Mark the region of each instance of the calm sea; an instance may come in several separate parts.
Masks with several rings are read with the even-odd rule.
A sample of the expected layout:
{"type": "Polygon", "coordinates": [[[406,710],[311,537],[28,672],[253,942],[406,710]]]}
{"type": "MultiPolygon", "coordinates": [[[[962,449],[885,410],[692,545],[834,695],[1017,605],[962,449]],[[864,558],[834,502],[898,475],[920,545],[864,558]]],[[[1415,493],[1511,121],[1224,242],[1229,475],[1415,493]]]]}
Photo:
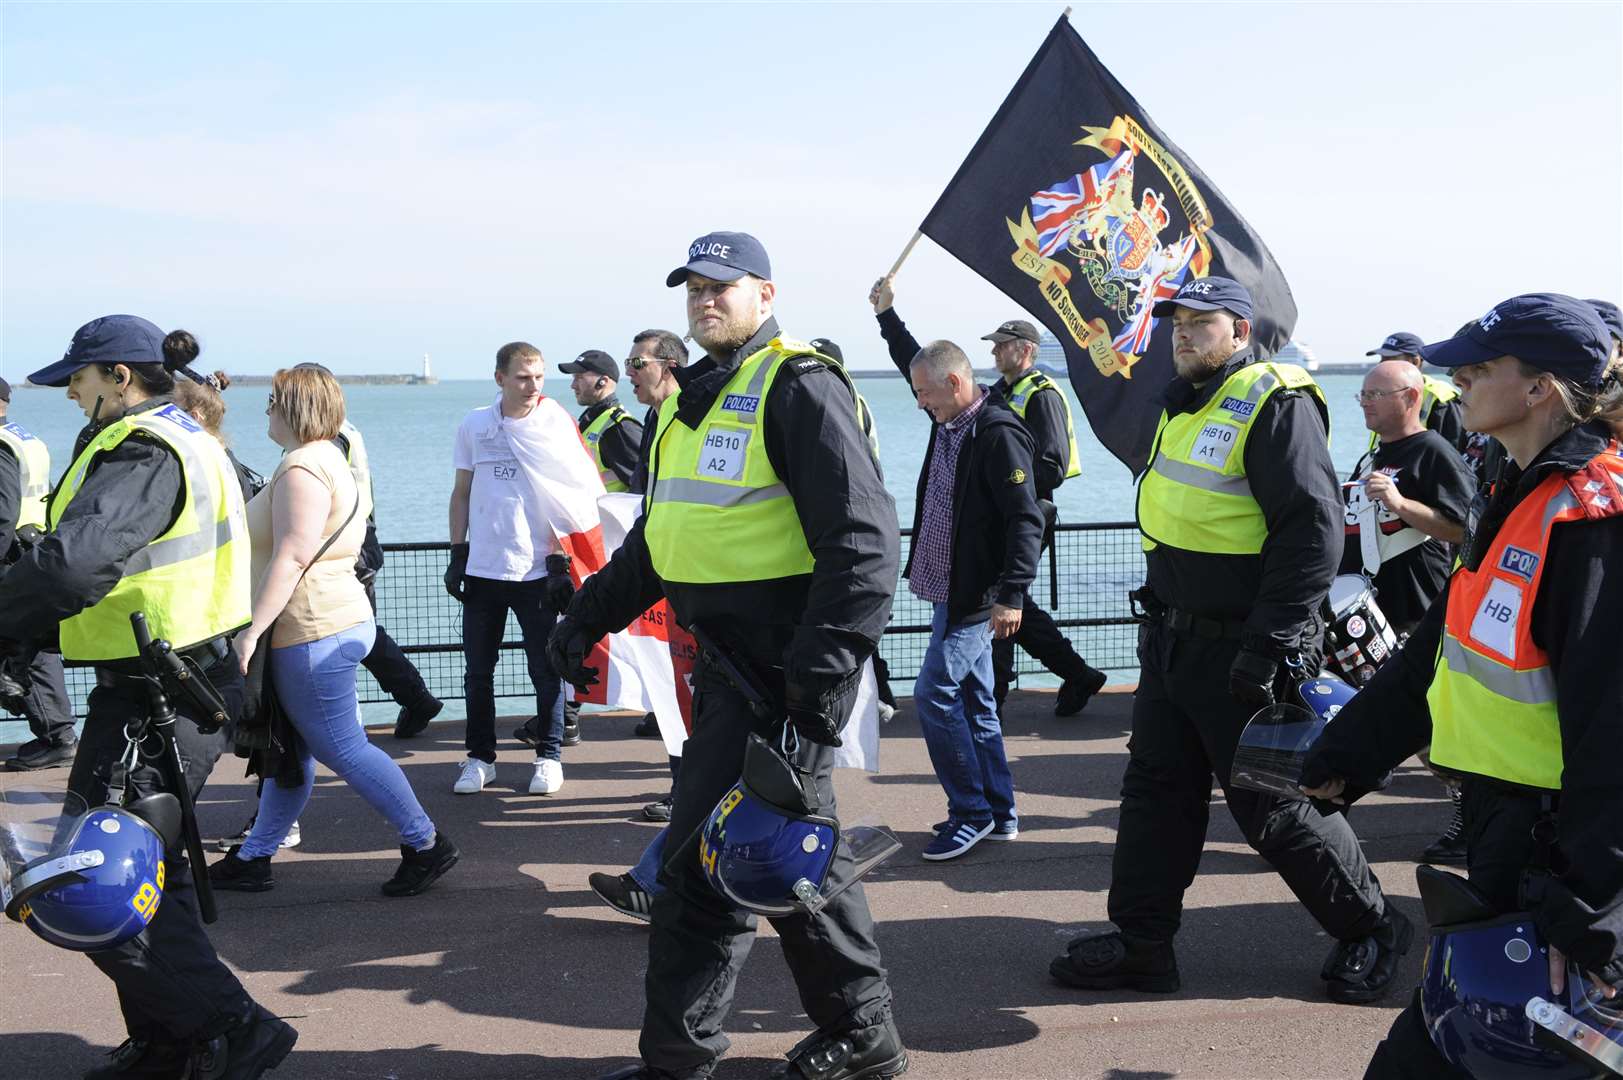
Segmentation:
{"type": "MultiPolygon", "coordinates": [[[[496,388],[489,382],[453,381],[434,386],[350,385],[345,388],[350,418],[366,438],[372,463],[380,537],[386,542],[446,540],[447,508],[452,481],[451,447],[456,427],[467,411],[493,402],[496,388]]],[[[929,421],[917,408],[906,385],[900,378],[862,378],[856,380],[878,419],[883,467],[903,525],[911,524],[915,484],[928,437],[929,421]]],[[[1083,474],[1062,486],[1057,498],[1062,521],[1131,521],[1134,506],[1130,472],[1106,451],[1081,420],[1081,411],[1072,395],[1083,474]]],[[[84,415],[60,390],[17,390],[9,417],[47,441],[56,475],[64,469],[84,415]]],[[[268,386],[237,386],[226,392],[228,411],[224,427],[235,452],[247,464],[268,476],[280,454],[265,432],[264,404],[268,386]]],[[[1320,376],[1332,409],[1332,452],[1339,474],[1348,473],[1368,441],[1353,395],[1361,385],[1359,375],[1320,376]]],[[[548,379],[545,392],[577,412],[565,379],[548,379]]],[[[626,393],[621,402],[639,416],[642,410],[626,393]]]]}

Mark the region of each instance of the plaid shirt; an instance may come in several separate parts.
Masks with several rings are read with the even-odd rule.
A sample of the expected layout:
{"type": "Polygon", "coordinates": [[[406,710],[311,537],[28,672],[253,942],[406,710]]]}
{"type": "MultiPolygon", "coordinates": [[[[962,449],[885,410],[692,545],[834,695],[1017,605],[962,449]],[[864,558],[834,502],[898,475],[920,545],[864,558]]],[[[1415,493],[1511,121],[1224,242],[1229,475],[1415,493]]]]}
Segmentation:
{"type": "Polygon", "coordinates": [[[949,598],[953,517],[953,501],[960,451],[976,417],[986,403],[987,395],[983,389],[977,399],[956,418],[936,427],[934,447],[928,467],[928,475],[918,533],[913,538],[913,553],[909,583],[912,593],[921,600],[933,603],[946,603],[949,598]]]}

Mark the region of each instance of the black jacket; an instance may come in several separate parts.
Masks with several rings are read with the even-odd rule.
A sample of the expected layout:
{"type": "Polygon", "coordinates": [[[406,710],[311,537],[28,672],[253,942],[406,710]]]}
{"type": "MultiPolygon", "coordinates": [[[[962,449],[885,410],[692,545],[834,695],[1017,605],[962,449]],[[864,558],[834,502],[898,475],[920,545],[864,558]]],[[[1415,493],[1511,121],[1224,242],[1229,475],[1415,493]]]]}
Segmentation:
{"type": "Polygon", "coordinates": [[[21,508],[21,465],[9,448],[0,444],[0,565],[4,565],[12,546],[21,508]]]}
{"type": "MultiPolygon", "coordinates": [[[[663,582],[653,570],[640,517],[607,566],[584,583],[568,611],[590,631],[605,633],[623,628],[664,595],[681,625],[702,624],[735,653],[759,664],[784,668],[790,680],[812,684],[850,674],[872,653],[889,618],[897,576],[898,534],[894,500],[886,490],[858,425],[851,395],[843,381],[818,361],[786,363],[768,394],[764,434],[767,456],[790,494],[815,563],[813,573],[769,581],[707,585],[663,582]]],[[[740,362],[778,336],[777,321],[770,319],[735,354],[689,367],[680,396],[662,407],[680,406],[674,421],[696,429],[740,362]]],[[[650,459],[657,464],[657,444],[650,459]]]]}
{"type": "MultiPolygon", "coordinates": [[[[1299,647],[1316,648],[1320,629],[1319,610],[1341,561],[1344,540],[1343,502],[1326,440],[1326,420],[1315,399],[1302,391],[1278,390],[1258,409],[1245,449],[1246,477],[1267,522],[1267,536],[1259,555],[1229,555],[1193,551],[1160,544],[1147,554],[1148,585],[1163,604],[1206,618],[1242,623],[1242,645],[1265,655],[1281,656],[1299,647]]],[[[1169,384],[1163,398],[1169,415],[1196,411],[1205,404],[1232,373],[1255,359],[1248,349],[1199,388],[1178,377],[1169,384]]]]}
{"type": "MultiPolygon", "coordinates": [[[[630,419],[612,424],[602,433],[599,444],[602,463],[629,489],[640,491],[641,487],[633,488],[642,458],[641,450],[644,439],[644,426],[630,419]]],[[[585,409],[578,418],[578,429],[583,432],[606,410],[620,407],[616,398],[611,398],[585,409]]]]}
{"type": "MultiPolygon", "coordinates": [[[[1069,460],[1070,444],[1064,404],[1059,395],[1064,391],[1056,387],[1058,394],[1036,394],[1030,400],[1023,422],[1031,436],[1033,444],[1033,473],[1037,499],[1051,500],[1054,492],[1064,481],[1069,460]]],[[[911,361],[920,349],[919,344],[893,309],[877,314],[881,334],[888,346],[890,357],[904,378],[909,378],[911,361]]],[[[1005,401],[1010,384],[999,378],[990,389],[997,400],[1005,401]]]]}
{"type": "MultiPolygon", "coordinates": [[[[1565,524],[1553,529],[1540,586],[1532,611],[1531,637],[1547,653],[1555,681],[1564,766],[1559,799],[1559,847],[1571,867],[1548,891],[1534,915],[1548,937],[1584,967],[1612,983],[1623,982],[1623,750],[1623,679],[1618,676],[1618,648],[1623,632],[1623,515],[1597,521],[1565,524]]],[[[1384,786],[1392,769],[1431,742],[1431,720],[1425,696],[1434,674],[1448,601],[1445,589],[1405,645],[1344,708],[1313,750],[1304,770],[1303,785],[1318,786],[1333,776],[1347,779],[1351,797],[1384,786]]],[[[1477,566],[1511,510],[1552,472],[1575,472],[1605,447],[1605,430],[1593,425],[1568,432],[1545,449],[1524,472],[1508,461],[1492,499],[1478,498],[1463,555],[1467,566],[1477,566]]],[[[1473,776],[1468,782],[1512,788],[1492,780],[1473,776]]]]}
{"type": "MultiPolygon", "coordinates": [[[[83,483],[57,525],[0,577],[0,640],[54,642],[58,624],[101,601],[121,579],[127,559],[170,528],[182,510],[182,467],[174,452],[157,439],[137,430],[112,449],[96,456],[83,483]]],[[[171,403],[168,397],[157,397],[131,411],[145,411],[171,403]]]]}

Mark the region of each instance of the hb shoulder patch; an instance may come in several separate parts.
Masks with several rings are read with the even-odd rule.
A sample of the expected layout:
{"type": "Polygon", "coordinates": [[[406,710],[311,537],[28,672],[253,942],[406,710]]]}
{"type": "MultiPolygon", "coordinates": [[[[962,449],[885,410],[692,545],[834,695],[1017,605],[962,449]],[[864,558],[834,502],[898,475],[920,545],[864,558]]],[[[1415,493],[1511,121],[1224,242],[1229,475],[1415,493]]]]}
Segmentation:
{"type": "Polygon", "coordinates": [[[1027,475],[1023,469],[1015,468],[1008,476],[1007,482],[1011,485],[1017,486],[1025,483],[1027,475]]]}

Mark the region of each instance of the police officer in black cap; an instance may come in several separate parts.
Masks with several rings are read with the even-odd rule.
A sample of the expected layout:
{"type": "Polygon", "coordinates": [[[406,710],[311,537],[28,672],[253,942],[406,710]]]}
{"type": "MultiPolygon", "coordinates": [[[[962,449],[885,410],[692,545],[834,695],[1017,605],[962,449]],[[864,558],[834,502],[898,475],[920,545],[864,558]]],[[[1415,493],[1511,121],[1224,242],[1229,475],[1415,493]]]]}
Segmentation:
{"type": "Polygon", "coordinates": [[[1180,925],[1183,893],[1198,872],[1214,773],[1246,841],[1266,859],[1337,944],[1322,969],[1332,1001],[1369,1002],[1385,995],[1413,928],[1385,899],[1344,816],[1323,816],[1306,801],[1288,801],[1230,785],[1235,745],[1249,718],[1287,685],[1290,669],[1316,673],[1323,627],[1319,614],[1342,550],[1341,498],[1328,451],[1328,416],[1322,392],[1300,367],[1259,359],[1250,341],[1252,302],[1247,290],[1231,279],[1210,277],[1191,280],[1152,310],[1157,319],[1170,319],[1176,377],[1168,388],[1149,466],[1140,479],[1136,512],[1147,556],[1148,582],[1133,598],[1143,612],[1138,683],[1107,911],[1118,930],[1078,938],[1049,967],[1056,980],[1083,989],[1177,990],[1179,979],[1172,943],[1180,925]]]}
{"type": "MultiPolygon", "coordinates": [[[[21,771],[63,766],[72,761],[76,748],[72,712],[59,653],[41,648],[0,662],[0,707],[23,716],[35,738],[23,743],[5,765],[7,769],[21,771]]],[[[10,383],[0,377],[0,570],[20,557],[22,550],[37,540],[45,526],[45,506],[49,485],[50,460],[44,442],[8,418],[11,395],[10,383]]]]}
{"type": "Polygon", "coordinates": [[[611,492],[629,492],[640,458],[643,427],[619,403],[616,396],[617,381],[621,373],[620,366],[606,351],[586,350],[573,361],[560,364],[558,370],[572,376],[571,389],[583,411],[578,418],[578,426],[598,468],[606,489],[611,492]]]}
{"type": "MultiPolygon", "coordinates": [[[[682,625],[700,628],[771,699],[762,716],[751,709],[747,692],[713,653],[702,654],[694,672],[695,714],[676,788],[668,854],[659,878],[668,888],[654,900],[639,1065],[613,1075],[644,1080],[708,1078],[729,1043],[722,1029],[756,921],[711,887],[702,874],[694,835],[739,776],[751,732],[776,742],[786,721],[799,738],[798,762],[812,774],[826,813],[833,813],[832,748],[852,707],[860,669],[886,626],[897,579],[898,532],[894,505],[858,427],[852,389],[842,371],[819,358],[809,344],[782,337],[773,314],[775,287],[764,248],[749,234],[722,232],[700,237],[666,284],[685,289],[691,336],[708,354],[659,409],[643,513],[607,566],[584,582],[548,647],[555,668],[577,685],[596,677],[582,658],[603,634],[626,627],[663,594],[682,625]]],[[[891,1016],[891,997],[863,890],[855,883],[815,915],[796,914],[772,920],[815,1031],[773,1075],[794,1080],[892,1077],[906,1070],[907,1057],[891,1016]]],[[[843,847],[831,874],[849,880],[853,864],[843,847]]]]}
{"type": "MultiPolygon", "coordinates": [[[[64,659],[94,664],[96,679],[67,792],[90,809],[104,804],[127,749],[130,724],[140,731],[152,708],[128,614],[143,611],[153,632],[200,669],[233,714],[241,705],[244,686],[225,639],[250,620],[249,541],[241,489],[224,448],[169,398],[175,376],[184,366],[165,362],[162,331],[143,318],[111,314],[80,327],[63,359],[30,376],[36,384],[64,386],[90,419],[75,459],[49,499],[47,534],[0,578],[0,644],[35,638],[41,625],[55,627],[64,659]]],[[[92,1080],[194,1076],[220,1080],[251,1080],[285,1059],[298,1033],[255,1003],[215,952],[201,924],[184,847],[176,841],[166,851],[162,900],[146,929],[128,943],[88,955],[116,986],[129,1036],[106,1065],[85,1074],[92,1080]]],[[[224,735],[201,733],[196,705],[176,694],[174,731],[191,793],[198,793],[224,745],[224,735]]],[[[174,778],[152,760],[151,740],[144,740],[124,779],[131,799],[169,790],[174,778]]]]}

